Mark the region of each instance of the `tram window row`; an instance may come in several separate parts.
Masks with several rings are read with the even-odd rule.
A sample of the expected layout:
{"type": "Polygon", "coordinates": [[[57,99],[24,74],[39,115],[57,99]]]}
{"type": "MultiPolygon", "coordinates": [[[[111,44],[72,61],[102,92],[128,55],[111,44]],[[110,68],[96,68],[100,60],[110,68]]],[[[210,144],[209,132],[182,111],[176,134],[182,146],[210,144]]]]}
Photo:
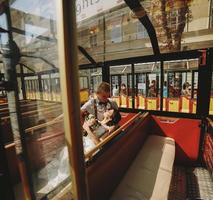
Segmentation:
{"type": "MultiPolygon", "coordinates": [[[[161,95],[163,96],[163,103],[162,110],[170,112],[196,113],[197,101],[198,77],[198,59],[190,59],[186,60],[181,60],[164,62],[164,74],[161,76],[160,71],[160,62],[144,63],[140,63],[134,64],[134,74],[133,74],[131,65],[110,66],[110,72],[111,96],[117,103],[120,108],[131,108],[149,110],[161,110],[161,95]],[[161,77],[163,78],[163,82],[162,95],[161,93],[161,77]]],[[[31,76],[25,77],[25,81],[26,99],[34,99],[61,102],[59,74],[57,73],[51,73],[38,76],[31,76]]],[[[95,95],[95,93],[97,86],[102,80],[102,68],[98,68],[79,70],[80,82],[80,98],[82,104],[95,95]]],[[[213,115],[213,89],[211,92],[209,114],[213,115]]]]}

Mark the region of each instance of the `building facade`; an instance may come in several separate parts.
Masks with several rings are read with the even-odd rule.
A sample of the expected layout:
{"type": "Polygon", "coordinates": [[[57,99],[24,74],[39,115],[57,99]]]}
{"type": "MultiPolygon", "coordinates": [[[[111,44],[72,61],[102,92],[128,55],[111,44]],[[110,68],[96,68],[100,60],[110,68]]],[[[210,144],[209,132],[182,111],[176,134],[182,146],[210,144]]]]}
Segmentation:
{"type": "MultiPolygon", "coordinates": [[[[83,46],[96,61],[100,61],[139,56],[148,55],[152,54],[151,44],[147,32],[136,17],[131,13],[129,8],[123,4],[108,11],[78,22],[78,41],[79,45],[83,46]]],[[[146,10],[155,28],[157,35],[161,53],[166,52],[204,48],[213,46],[212,9],[212,1],[206,0],[202,1],[200,0],[192,1],[186,5],[181,4],[184,1],[171,1],[174,5],[168,5],[168,0],[164,10],[162,10],[162,1],[154,1],[146,0],[141,3],[146,10]],[[180,44],[179,48],[174,48],[176,39],[180,44]],[[169,38],[171,38],[173,45],[170,49],[169,42],[169,38]],[[165,18],[160,17],[165,14],[165,18]]],[[[89,62],[82,56],[80,56],[80,64],[89,62]]]]}

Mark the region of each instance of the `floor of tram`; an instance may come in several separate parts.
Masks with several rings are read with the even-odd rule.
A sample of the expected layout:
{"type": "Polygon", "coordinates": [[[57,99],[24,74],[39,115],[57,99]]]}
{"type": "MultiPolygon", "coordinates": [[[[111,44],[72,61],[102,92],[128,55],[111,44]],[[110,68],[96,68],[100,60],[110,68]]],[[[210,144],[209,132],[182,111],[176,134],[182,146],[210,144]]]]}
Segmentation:
{"type": "Polygon", "coordinates": [[[187,167],[179,166],[175,165],[173,169],[173,173],[170,188],[168,200],[185,200],[185,199],[189,200],[193,200],[197,199],[202,200],[212,200],[213,198],[213,181],[211,176],[209,172],[206,168],[200,167],[194,167],[196,168],[191,167],[187,167]]]}

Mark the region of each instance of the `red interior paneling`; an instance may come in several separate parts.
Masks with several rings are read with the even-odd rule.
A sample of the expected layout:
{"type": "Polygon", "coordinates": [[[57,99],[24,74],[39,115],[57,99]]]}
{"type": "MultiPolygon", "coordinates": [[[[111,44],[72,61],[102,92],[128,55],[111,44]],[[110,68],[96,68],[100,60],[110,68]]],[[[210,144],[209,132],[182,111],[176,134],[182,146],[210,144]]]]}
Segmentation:
{"type": "Polygon", "coordinates": [[[152,116],[153,121],[152,122],[152,127],[150,131],[152,134],[156,134],[170,137],[176,140],[176,157],[175,161],[178,163],[183,164],[194,164],[197,160],[199,152],[200,132],[200,120],[191,119],[175,118],[168,118],[164,117],[152,116]]]}
{"type": "Polygon", "coordinates": [[[137,114],[135,113],[122,113],[121,111],[121,119],[119,123],[120,127],[121,126],[127,122],[129,120],[137,114]]]}

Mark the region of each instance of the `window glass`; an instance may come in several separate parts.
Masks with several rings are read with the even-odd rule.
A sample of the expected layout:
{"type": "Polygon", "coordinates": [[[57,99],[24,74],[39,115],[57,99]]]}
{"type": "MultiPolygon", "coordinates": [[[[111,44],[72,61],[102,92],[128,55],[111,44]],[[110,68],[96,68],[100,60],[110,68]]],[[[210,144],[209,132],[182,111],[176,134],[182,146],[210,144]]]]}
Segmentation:
{"type": "Polygon", "coordinates": [[[122,28],[121,23],[121,19],[120,17],[116,19],[111,19],[111,42],[114,43],[118,43],[122,41],[122,28]]]}
{"type": "Polygon", "coordinates": [[[111,90],[112,98],[115,100],[119,107],[130,108],[132,108],[133,104],[132,103],[132,92],[133,88],[131,70],[131,66],[129,65],[120,65],[118,66],[111,66],[110,69],[110,76],[111,90]]]}
{"type": "Polygon", "coordinates": [[[153,110],[159,110],[160,108],[160,63],[158,62],[154,62],[150,63],[138,63],[134,65],[135,69],[136,81],[136,86],[135,88],[136,90],[135,95],[136,93],[135,100],[135,107],[140,109],[153,110]]]}
{"type": "Polygon", "coordinates": [[[144,26],[138,21],[136,24],[137,28],[137,39],[139,39],[148,38],[148,34],[144,26]]]}
{"type": "MultiPolygon", "coordinates": [[[[77,7],[78,41],[89,53],[97,61],[112,60],[116,59],[146,55],[152,55],[153,53],[147,32],[145,29],[135,16],[125,4],[124,1],[106,1],[102,0],[96,1],[85,1],[77,0],[77,7]],[[97,37],[97,42],[93,42],[98,45],[90,45],[94,38],[90,37],[91,33],[91,28],[95,28],[97,37]],[[141,40],[139,44],[138,39],[148,38],[143,40],[141,40]]],[[[155,29],[161,53],[168,52],[175,52],[193,49],[211,47],[211,30],[210,30],[212,22],[212,2],[207,0],[201,1],[170,1],[147,0],[139,2],[145,9],[147,14],[155,29]]],[[[89,63],[79,52],[80,63],[89,63]]]]}
{"type": "Polygon", "coordinates": [[[180,60],[168,61],[164,62],[164,79],[163,98],[164,96],[163,103],[163,110],[167,111],[176,112],[192,113],[196,113],[197,96],[198,80],[198,59],[191,59],[187,60],[180,60]]]}
{"type": "MultiPolygon", "coordinates": [[[[70,184],[70,176],[68,154],[64,133],[64,124],[61,100],[60,80],[58,59],[57,26],[57,18],[56,1],[22,0],[9,1],[11,18],[12,34],[10,39],[7,33],[0,33],[1,37],[0,44],[1,48],[7,48],[4,44],[11,43],[15,50],[12,58],[15,65],[11,69],[14,75],[17,72],[18,79],[17,84],[17,92],[7,92],[8,100],[6,106],[11,111],[4,114],[5,121],[1,125],[3,131],[4,143],[7,152],[13,152],[6,155],[10,166],[9,172],[11,179],[10,181],[13,187],[15,195],[15,199],[25,199],[23,189],[26,186],[22,179],[31,180],[32,184],[31,190],[34,194],[36,199],[46,199],[61,187],[62,188],[70,184]],[[10,103],[13,102],[20,107],[20,112],[17,112],[16,107],[10,103]],[[25,160],[22,153],[25,149],[26,155],[25,160]],[[18,54],[20,51],[20,59],[15,59],[18,54]],[[24,138],[23,143],[20,142],[20,138],[24,138]],[[29,173],[25,176],[25,170],[29,173]],[[22,80],[21,74],[24,75],[22,80]],[[12,115],[11,113],[18,113],[12,115]]],[[[0,16],[0,26],[5,29],[11,31],[11,28],[8,23],[5,13],[0,16]]],[[[7,71],[1,63],[0,71],[5,73],[5,77],[1,79],[7,78],[7,71]]],[[[4,62],[11,66],[3,59],[4,62]]]]}
{"type": "Polygon", "coordinates": [[[95,68],[91,69],[85,69],[79,70],[80,82],[80,96],[81,104],[85,103],[88,99],[94,97],[95,95],[96,89],[97,91],[97,87],[102,81],[102,69],[100,68],[95,68]]]}

